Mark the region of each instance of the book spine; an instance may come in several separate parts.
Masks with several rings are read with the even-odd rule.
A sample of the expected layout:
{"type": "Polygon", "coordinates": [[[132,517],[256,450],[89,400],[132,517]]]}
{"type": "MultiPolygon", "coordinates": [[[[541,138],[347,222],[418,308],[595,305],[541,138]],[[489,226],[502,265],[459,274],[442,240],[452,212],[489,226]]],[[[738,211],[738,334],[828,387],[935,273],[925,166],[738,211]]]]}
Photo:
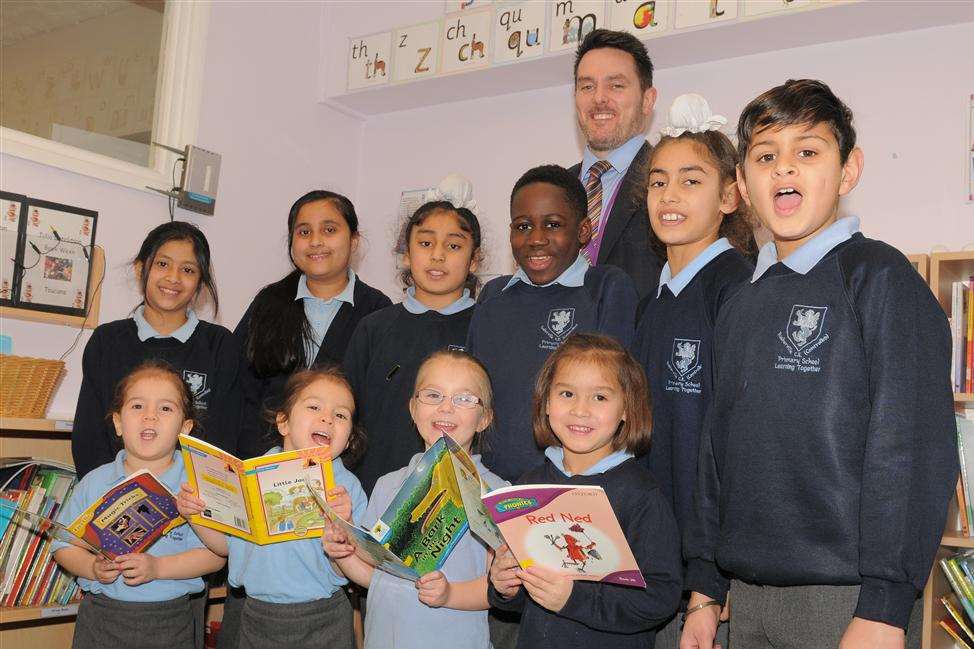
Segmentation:
{"type": "Polygon", "coordinates": [[[951,625],[949,618],[944,618],[938,622],[940,627],[946,631],[956,642],[962,649],[972,649],[968,643],[964,641],[951,625]]]}
{"type": "MultiPolygon", "coordinates": [[[[958,508],[961,527],[961,532],[962,536],[970,536],[970,531],[968,513],[968,508],[965,496],[963,484],[963,475],[958,477],[956,488],[956,496],[958,504],[958,508]]],[[[963,451],[960,454],[963,459],[963,451]]]]}
{"type": "Polygon", "coordinates": [[[970,276],[968,284],[967,298],[966,349],[966,379],[964,392],[970,393],[974,391],[974,276],[970,276]]]}
{"type": "Polygon", "coordinates": [[[968,616],[974,619],[974,609],[967,595],[965,586],[963,584],[964,580],[961,572],[953,558],[942,558],[940,562],[941,567],[947,579],[968,616]]]}
{"type": "Polygon", "coordinates": [[[964,288],[962,282],[953,282],[951,286],[952,295],[950,325],[951,329],[951,372],[953,392],[961,392],[963,384],[961,379],[963,366],[962,359],[962,331],[964,296],[964,288]]]}

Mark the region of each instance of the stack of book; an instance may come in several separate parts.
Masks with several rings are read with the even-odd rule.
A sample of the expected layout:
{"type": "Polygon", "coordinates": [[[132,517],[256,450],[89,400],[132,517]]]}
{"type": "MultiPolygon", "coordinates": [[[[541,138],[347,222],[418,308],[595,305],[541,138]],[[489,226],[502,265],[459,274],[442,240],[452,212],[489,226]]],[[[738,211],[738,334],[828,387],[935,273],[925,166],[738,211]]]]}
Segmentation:
{"type": "Polygon", "coordinates": [[[971,621],[974,620],[974,578],[972,572],[974,557],[967,554],[959,554],[952,557],[946,557],[940,560],[940,564],[954,592],[943,595],[940,599],[948,614],[939,621],[939,625],[951,636],[962,649],[974,649],[974,626],[971,621]]]}
{"type": "Polygon", "coordinates": [[[963,393],[974,393],[974,275],[966,282],[952,282],[950,321],[952,334],[952,379],[954,392],[963,393]]]}
{"type": "Polygon", "coordinates": [[[46,517],[55,518],[76,484],[76,477],[72,467],[54,462],[17,459],[1,459],[0,464],[0,544],[0,607],[27,606],[59,606],[81,598],[75,579],[56,564],[50,551],[51,536],[43,532],[36,519],[18,512],[14,508],[25,510],[46,517]]]}
{"type": "Polygon", "coordinates": [[[974,519],[974,464],[974,415],[966,416],[964,410],[959,410],[955,416],[957,427],[957,440],[960,464],[961,469],[956,491],[956,496],[958,508],[960,531],[963,536],[971,536],[971,523],[974,519]]]}

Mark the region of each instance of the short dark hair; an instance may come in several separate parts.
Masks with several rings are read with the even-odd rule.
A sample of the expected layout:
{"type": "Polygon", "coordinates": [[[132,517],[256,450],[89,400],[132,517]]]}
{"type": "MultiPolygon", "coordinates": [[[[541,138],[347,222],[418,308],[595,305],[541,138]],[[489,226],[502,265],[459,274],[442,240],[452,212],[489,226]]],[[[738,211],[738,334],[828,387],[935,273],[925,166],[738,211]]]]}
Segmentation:
{"type": "Polygon", "coordinates": [[[741,113],[737,129],[739,155],[742,165],[753,135],[767,128],[807,124],[812,125],[823,123],[827,124],[837,141],[841,160],[844,165],[856,143],[856,133],[852,123],[853,115],[851,109],[837,97],[825,83],[811,79],[790,79],[783,84],[766,91],[750,102],[741,113]]]}
{"type": "Polygon", "coordinates": [[[566,200],[576,219],[579,223],[588,216],[587,199],[585,189],[578,177],[559,165],[550,164],[532,168],[523,174],[516,182],[512,191],[510,201],[511,207],[518,191],[528,185],[536,183],[545,183],[553,185],[559,188],[564,192],[566,200]]]}
{"type": "Polygon", "coordinates": [[[191,243],[199,271],[198,296],[205,286],[213,303],[213,314],[218,314],[219,304],[217,292],[211,266],[211,256],[209,244],[205,236],[197,226],[191,223],[180,221],[172,221],[161,224],[149,232],[131,264],[141,267],[140,291],[142,295],[144,304],[150,270],[154,263],[156,255],[161,247],[170,241],[185,241],[191,243]]]}
{"type": "Polygon", "coordinates": [[[651,400],[647,379],[643,368],[623,346],[613,338],[599,334],[577,333],[572,335],[548,357],[539,372],[534,391],[533,410],[533,433],[537,445],[542,448],[562,445],[551,428],[547,413],[549,395],[559,363],[586,361],[594,363],[606,369],[615,375],[620,385],[624,408],[625,419],[620,425],[612,441],[613,450],[624,449],[636,455],[644,454],[649,448],[652,425],[651,400]]]}
{"type": "MultiPolygon", "coordinates": [[[[411,233],[415,227],[421,225],[428,216],[440,211],[452,213],[456,215],[460,229],[470,235],[472,240],[472,260],[481,260],[482,256],[481,246],[482,242],[482,233],[479,221],[474,213],[466,207],[456,207],[448,201],[443,200],[425,202],[409,217],[402,223],[394,252],[399,255],[408,254],[411,233]]],[[[472,272],[468,272],[464,287],[470,290],[471,295],[476,295],[478,280],[477,276],[472,272]]],[[[400,271],[399,278],[402,284],[407,287],[413,286],[413,278],[411,269],[407,268],[400,271]]]]}
{"type": "Polygon", "coordinates": [[[642,92],[653,86],[653,64],[643,43],[636,37],[628,32],[603,29],[595,29],[586,36],[578,47],[574,64],[573,74],[576,79],[580,62],[584,55],[590,51],[597,49],[608,48],[617,49],[629,54],[633,57],[642,92]]]}

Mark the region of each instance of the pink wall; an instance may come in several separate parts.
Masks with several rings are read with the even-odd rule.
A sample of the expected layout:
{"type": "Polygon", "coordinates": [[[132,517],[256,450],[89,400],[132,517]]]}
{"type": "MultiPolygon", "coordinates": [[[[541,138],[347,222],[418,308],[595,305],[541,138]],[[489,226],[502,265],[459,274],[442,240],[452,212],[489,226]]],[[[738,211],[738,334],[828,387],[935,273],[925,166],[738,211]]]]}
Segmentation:
{"type": "MultiPolygon", "coordinates": [[[[281,276],[287,269],[285,223],[288,206],[299,195],[310,188],[327,187],[354,195],[362,124],[318,104],[321,19],[321,6],[302,3],[216,3],[211,10],[204,84],[205,88],[197,145],[223,154],[217,212],[212,218],[178,210],[177,217],[200,224],[211,243],[222,305],[219,321],[232,328],[259,287],[281,276]]],[[[103,292],[100,322],[125,317],[139,299],[126,263],[135,254],[146,232],[169,217],[165,198],[5,155],[1,156],[3,189],[100,211],[97,242],[107,250],[108,270],[103,292]]],[[[3,333],[13,336],[15,354],[57,358],[67,348],[77,332],[64,327],[4,320],[3,333]]],[[[68,359],[68,372],[49,411],[52,416],[72,416],[81,378],[80,364],[87,331],[68,359]]]]}
{"type": "MultiPolygon", "coordinates": [[[[852,107],[866,160],[864,179],[843,206],[846,212],[861,215],[865,234],[883,239],[909,253],[974,245],[974,205],[965,204],[965,146],[968,96],[974,91],[969,65],[970,43],[974,41],[974,22],[958,25],[806,47],[657,71],[655,82],[660,94],[650,133],[654,141],[675,95],[696,91],[707,97],[715,111],[726,115],[734,126],[742,105],[762,91],[789,78],[812,77],[826,81],[852,107]]],[[[373,232],[390,232],[400,190],[435,184],[445,174],[456,170],[472,179],[490,240],[488,252],[492,272],[508,272],[511,262],[507,242],[508,199],[515,179],[532,165],[549,162],[571,165],[580,159],[581,144],[575,128],[571,86],[565,86],[371,117],[365,126],[358,206],[373,232]]],[[[395,290],[390,236],[372,244],[381,253],[365,258],[373,275],[383,279],[378,286],[391,295],[395,290]]]]}

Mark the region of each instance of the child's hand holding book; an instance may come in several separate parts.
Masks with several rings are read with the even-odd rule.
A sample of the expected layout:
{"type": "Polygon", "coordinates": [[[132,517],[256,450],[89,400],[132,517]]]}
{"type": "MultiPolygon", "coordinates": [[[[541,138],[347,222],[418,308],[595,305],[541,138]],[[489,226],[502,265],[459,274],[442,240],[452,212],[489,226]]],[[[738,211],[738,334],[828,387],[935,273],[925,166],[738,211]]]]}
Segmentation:
{"type": "Polygon", "coordinates": [[[202,513],[206,505],[204,501],[198,497],[196,490],[190,483],[183,483],[176,500],[177,510],[182,517],[189,521],[191,516],[202,513]]]}
{"type": "Polygon", "coordinates": [[[502,596],[509,599],[515,596],[523,583],[517,574],[519,566],[517,561],[506,544],[499,547],[490,567],[489,574],[490,579],[496,591],[502,596]]]}
{"type": "Polygon", "coordinates": [[[322,545],[325,552],[330,559],[334,561],[338,561],[347,558],[355,553],[355,546],[350,544],[345,531],[331,521],[327,521],[322,533],[322,545]]]}
{"type": "Polygon", "coordinates": [[[120,556],[116,558],[116,563],[127,586],[137,586],[154,580],[158,578],[158,558],[147,553],[134,553],[120,556]]]}
{"type": "Polygon", "coordinates": [[[555,571],[540,564],[536,564],[524,569],[519,570],[518,574],[523,585],[529,595],[536,603],[554,613],[558,613],[564,607],[571,595],[574,583],[574,579],[569,575],[555,571]]]}
{"type": "Polygon", "coordinates": [[[121,571],[116,561],[110,560],[97,554],[92,554],[93,563],[92,566],[92,572],[96,580],[103,584],[111,584],[117,579],[121,571]]]}
{"type": "Polygon", "coordinates": [[[437,570],[426,574],[421,577],[415,582],[415,586],[418,592],[418,598],[420,602],[432,608],[436,608],[445,606],[449,598],[450,592],[450,583],[441,571],[437,570]]]}

